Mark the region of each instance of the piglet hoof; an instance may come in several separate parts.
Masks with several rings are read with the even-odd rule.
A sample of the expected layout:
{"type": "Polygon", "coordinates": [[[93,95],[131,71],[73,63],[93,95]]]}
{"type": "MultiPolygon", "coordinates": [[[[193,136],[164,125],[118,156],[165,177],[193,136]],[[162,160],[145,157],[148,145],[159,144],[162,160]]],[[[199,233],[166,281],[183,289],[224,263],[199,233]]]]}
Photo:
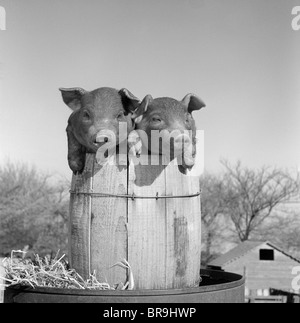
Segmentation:
{"type": "Polygon", "coordinates": [[[141,139],[138,133],[139,132],[133,131],[129,134],[128,139],[129,155],[131,156],[135,156],[139,157],[141,155],[142,149],[142,144],[141,139]]]}
{"type": "Polygon", "coordinates": [[[84,169],[84,163],[80,162],[79,162],[76,160],[69,160],[69,165],[71,169],[72,170],[74,175],[78,175],[82,174],[82,173],[84,169]]]}

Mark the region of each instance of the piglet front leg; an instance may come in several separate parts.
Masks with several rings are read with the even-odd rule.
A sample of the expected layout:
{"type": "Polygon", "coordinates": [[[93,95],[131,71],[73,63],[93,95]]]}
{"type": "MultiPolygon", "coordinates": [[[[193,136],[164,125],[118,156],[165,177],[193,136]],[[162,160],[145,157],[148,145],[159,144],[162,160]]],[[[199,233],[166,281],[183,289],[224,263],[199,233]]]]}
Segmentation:
{"type": "Polygon", "coordinates": [[[69,166],[73,172],[75,174],[82,173],[85,163],[85,159],[86,149],[77,141],[72,132],[69,128],[67,128],[68,148],[68,162],[69,166]]]}
{"type": "Polygon", "coordinates": [[[138,132],[135,130],[134,130],[129,134],[128,139],[129,156],[140,156],[142,152],[142,141],[140,137],[138,132]]]}

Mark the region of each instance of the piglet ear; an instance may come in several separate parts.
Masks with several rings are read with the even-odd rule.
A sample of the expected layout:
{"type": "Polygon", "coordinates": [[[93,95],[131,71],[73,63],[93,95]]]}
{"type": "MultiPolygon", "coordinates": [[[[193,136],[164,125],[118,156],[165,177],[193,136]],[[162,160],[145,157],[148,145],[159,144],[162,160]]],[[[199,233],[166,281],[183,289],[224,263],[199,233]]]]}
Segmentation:
{"type": "Polygon", "coordinates": [[[78,108],[81,108],[81,99],[83,95],[87,93],[84,89],[75,87],[77,88],[59,88],[60,92],[61,90],[63,100],[67,106],[68,105],[73,111],[80,109],[78,108]]]}
{"type": "Polygon", "coordinates": [[[151,95],[147,95],[139,105],[132,117],[135,121],[135,123],[140,123],[143,118],[143,116],[147,111],[149,104],[153,101],[153,97],[151,95]]]}
{"type": "Polygon", "coordinates": [[[187,107],[188,112],[191,113],[195,110],[199,110],[204,107],[206,106],[204,102],[200,98],[193,94],[187,94],[183,99],[181,102],[183,103],[185,107],[187,107]]]}
{"type": "Polygon", "coordinates": [[[131,112],[135,111],[139,105],[140,104],[140,100],[136,97],[128,90],[126,88],[122,88],[119,92],[120,95],[122,100],[123,105],[126,111],[131,112]]]}

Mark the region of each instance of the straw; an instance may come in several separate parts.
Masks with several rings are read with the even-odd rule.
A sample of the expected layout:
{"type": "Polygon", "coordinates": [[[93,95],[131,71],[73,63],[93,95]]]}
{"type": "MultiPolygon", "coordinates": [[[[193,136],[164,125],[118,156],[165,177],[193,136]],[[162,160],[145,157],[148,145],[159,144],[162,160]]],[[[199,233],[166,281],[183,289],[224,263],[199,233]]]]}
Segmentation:
{"type": "MultiPolygon", "coordinates": [[[[69,265],[65,259],[64,261],[65,255],[59,257],[59,251],[53,259],[46,257],[42,258],[37,254],[34,256],[35,260],[18,258],[16,255],[24,253],[23,251],[17,250],[13,250],[11,253],[11,257],[3,259],[3,266],[5,270],[5,277],[0,277],[6,283],[1,285],[6,287],[18,285],[25,286],[29,286],[33,288],[40,287],[46,287],[70,289],[108,290],[113,290],[120,289],[120,285],[123,286],[122,283],[111,286],[105,282],[99,282],[96,276],[96,272],[93,272],[87,280],[85,280],[73,269],[69,268],[69,265]]],[[[132,273],[130,273],[130,281],[124,285],[129,287],[126,289],[133,289],[133,280],[132,273]]],[[[121,267],[129,269],[130,267],[127,262],[121,267]]]]}

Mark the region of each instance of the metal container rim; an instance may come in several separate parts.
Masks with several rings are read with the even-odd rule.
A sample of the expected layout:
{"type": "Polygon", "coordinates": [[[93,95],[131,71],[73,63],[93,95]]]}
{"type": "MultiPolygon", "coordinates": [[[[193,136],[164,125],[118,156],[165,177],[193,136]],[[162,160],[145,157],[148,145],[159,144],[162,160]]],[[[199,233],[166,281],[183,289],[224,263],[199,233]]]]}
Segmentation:
{"type": "Polygon", "coordinates": [[[34,288],[27,286],[13,286],[7,288],[18,292],[42,294],[70,295],[77,296],[105,296],[116,297],[125,296],[129,297],[142,296],[166,296],[190,294],[195,294],[226,290],[236,288],[242,286],[245,282],[245,278],[240,275],[223,271],[201,269],[201,275],[211,275],[212,279],[225,279],[229,282],[221,283],[215,283],[211,285],[207,285],[196,287],[177,289],[162,289],[124,290],[110,290],[68,289],[45,287],[38,287],[34,288]]]}

